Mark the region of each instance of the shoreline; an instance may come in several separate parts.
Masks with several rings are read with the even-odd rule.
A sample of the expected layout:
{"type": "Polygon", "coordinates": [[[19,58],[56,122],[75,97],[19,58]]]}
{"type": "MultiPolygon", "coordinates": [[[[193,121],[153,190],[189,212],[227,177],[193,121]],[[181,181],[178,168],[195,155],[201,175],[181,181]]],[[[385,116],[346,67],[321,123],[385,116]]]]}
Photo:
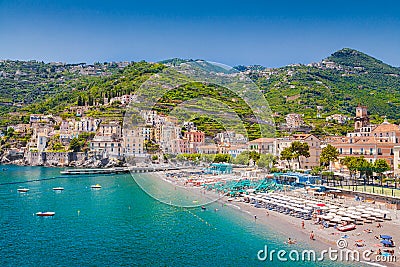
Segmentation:
{"type": "MultiPolygon", "coordinates": [[[[243,214],[248,219],[249,223],[261,223],[271,231],[279,234],[287,238],[297,241],[295,246],[305,246],[309,249],[313,249],[317,252],[327,249],[338,249],[337,241],[344,238],[347,242],[347,249],[353,251],[359,251],[360,255],[367,250],[372,251],[370,258],[374,260],[378,250],[391,249],[395,250],[395,258],[396,262],[385,262],[379,263],[373,260],[370,262],[363,262],[351,261],[342,263],[357,264],[365,264],[379,266],[400,266],[400,254],[399,250],[400,238],[400,222],[397,211],[391,210],[391,214],[392,220],[382,222],[382,228],[377,228],[375,223],[369,224],[357,225],[355,230],[347,232],[340,232],[332,227],[328,228],[321,228],[321,226],[313,224],[313,220],[308,220],[304,221],[304,229],[302,229],[302,219],[297,218],[264,208],[256,208],[254,205],[240,201],[228,201],[228,196],[221,196],[213,191],[206,191],[205,195],[210,195],[219,196],[214,202],[221,204],[243,214]],[[375,237],[381,235],[391,235],[396,244],[394,248],[385,248],[381,246],[379,241],[375,237]],[[314,231],[315,240],[310,240],[310,232],[314,231]],[[355,246],[362,240],[363,247],[355,246]],[[367,228],[373,233],[367,233],[367,228]],[[253,216],[257,216],[256,222],[253,216]]],[[[157,177],[169,183],[173,183],[172,179],[167,179],[166,174],[158,173],[157,177]]],[[[199,190],[204,190],[200,187],[193,187],[199,190]]],[[[364,205],[370,205],[367,203],[361,203],[364,205]]],[[[291,245],[287,245],[288,250],[291,245]]],[[[190,192],[193,190],[186,190],[190,192]]]]}

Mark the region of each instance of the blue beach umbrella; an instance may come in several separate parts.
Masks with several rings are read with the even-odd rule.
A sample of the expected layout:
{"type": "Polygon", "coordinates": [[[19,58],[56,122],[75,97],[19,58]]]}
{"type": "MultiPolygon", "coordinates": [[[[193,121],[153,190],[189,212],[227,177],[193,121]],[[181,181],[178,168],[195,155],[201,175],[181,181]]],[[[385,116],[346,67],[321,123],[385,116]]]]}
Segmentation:
{"type": "Polygon", "coordinates": [[[392,243],[390,241],[386,240],[381,240],[380,243],[382,243],[384,245],[392,245],[392,243]]]}
{"type": "Polygon", "coordinates": [[[380,237],[383,239],[389,240],[393,238],[392,237],[388,235],[381,235],[380,237]]]}

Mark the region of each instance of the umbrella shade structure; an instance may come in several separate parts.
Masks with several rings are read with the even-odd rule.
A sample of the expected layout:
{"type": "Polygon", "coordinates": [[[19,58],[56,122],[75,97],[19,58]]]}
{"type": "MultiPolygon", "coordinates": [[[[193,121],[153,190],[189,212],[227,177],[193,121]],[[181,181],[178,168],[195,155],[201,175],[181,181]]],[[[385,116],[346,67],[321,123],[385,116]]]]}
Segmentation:
{"type": "Polygon", "coordinates": [[[330,220],[333,222],[338,222],[338,223],[342,221],[342,217],[334,217],[334,218],[330,220]]]}
{"type": "Polygon", "coordinates": [[[342,220],[345,221],[352,221],[354,220],[349,217],[342,217],[342,220]]]}
{"type": "Polygon", "coordinates": [[[353,215],[349,215],[349,217],[355,220],[361,220],[361,216],[353,215]]]}
{"type": "Polygon", "coordinates": [[[392,245],[392,243],[388,240],[381,240],[380,243],[382,243],[384,245],[392,245]]]}
{"type": "Polygon", "coordinates": [[[386,235],[380,235],[380,238],[388,240],[392,239],[392,236],[386,235]]]}
{"type": "Polygon", "coordinates": [[[369,218],[370,216],[370,214],[362,214],[361,217],[364,218],[369,218]]]}
{"type": "Polygon", "coordinates": [[[385,214],[390,214],[390,212],[386,210],[379,210],[380,213],[385,214]]]}
{"type": "Polygon", "coordinates": [[[317,203],[316,205],[319,207],[324,207],[327,206],[323,203],[317,203]]]}

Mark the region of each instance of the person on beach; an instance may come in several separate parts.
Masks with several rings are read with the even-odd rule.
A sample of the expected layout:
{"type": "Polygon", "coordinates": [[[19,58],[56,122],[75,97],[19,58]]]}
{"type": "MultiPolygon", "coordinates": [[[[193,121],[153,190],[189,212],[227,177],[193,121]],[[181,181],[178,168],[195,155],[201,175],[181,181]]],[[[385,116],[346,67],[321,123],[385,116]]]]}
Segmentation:
{"type": "Polygon", "coordinates": [[[310,236],[310,240],[315,240],[314,232],[312,231],[311,230],[310,236]]]}
{"type": "Polygon", "coordinates": [[[254,220],[256,221],[257,220],[257,216],[255,214],[254,216],[254,220]]]}
{"type": "Polygon", "coordinates": [[[266,215],[267,216],[269,216],[269,212],[267,210],[266,215]]]}
{"type": "Polygon", "coordinates": [[[302,229],[305,229],[305,224],[304,220],[302,220],[301,225],[302,229]]]}
{"type": "Polygon", "coordinates": [[[290,244],[296,244],[297,241],[295,240],[290,239],[292,238],[288,238],[288,241],[285,243],[290,244]]]}

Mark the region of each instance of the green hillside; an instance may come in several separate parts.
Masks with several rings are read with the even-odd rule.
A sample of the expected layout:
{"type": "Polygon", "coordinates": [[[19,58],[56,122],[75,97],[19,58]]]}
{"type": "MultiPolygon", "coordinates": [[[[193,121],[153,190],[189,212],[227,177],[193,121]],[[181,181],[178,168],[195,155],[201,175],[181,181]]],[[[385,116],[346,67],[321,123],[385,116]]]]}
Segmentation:
{"type": "MultiPolygon", "coordinates": [[[[325,117],[332,114],[339,113],[353,117],[355,107],[359,104],[367,105],[370,113],[375,120],[382,120],[383,116],[396,123],[400,123],[400,69],[384,63],[359,51],[346,48],[332,54],[320,62],[307,65],[295,65],[272,69],[264,68],[260,66],[238,66],[239,71],[245,71],[263,92],[272,110],[276,115],[275,119],[277,124],[283,123],[285,115],[289,113],[304,113],[305,122],[313,126],[323,128],[326,133],[341,133],[347,130],[346,126],[333,126],[325,122],[325,117]]],[[[93,106],[86,114],[95,117],[122,117],[123,110],[118,104],[106,106],[101,105],[105,99],[132,93],[152,75],[162,70],[167,65],[188,62],[179,58],[161,63],[132,62],[126,66],[118,66],[114,63],[99,63],[89,66],[79,67],[79,64],[59,64],[30,61],[0,61],[0,108],[1,124],[4,126],[12,122],[25,121],[28,113],[54,113],[66,116],[73,116],[68,110],[69,106],[87,103],[93,106]]],[[[165,104],[179,100],[177,96],[183,99],[194,92],[176,92],[167,94],[163,100],[165,104]]],[[[247,109],[240,101],[234,104],[236,111],[243,110],[244,118],[248,116],[247,109]]],[[[197,87],[207,93],[212,89],[214,95],[220,89],[206,85],[197,87]]],[[[231,106],[227,98],[220,97],[220,101],[225,101],[231,106]]],[[[200,61],[193,61],[199,64],[206,64],[200,61]]],[[[222,68],[215,68],[215,72],[222,70],[222,68]]]]}

